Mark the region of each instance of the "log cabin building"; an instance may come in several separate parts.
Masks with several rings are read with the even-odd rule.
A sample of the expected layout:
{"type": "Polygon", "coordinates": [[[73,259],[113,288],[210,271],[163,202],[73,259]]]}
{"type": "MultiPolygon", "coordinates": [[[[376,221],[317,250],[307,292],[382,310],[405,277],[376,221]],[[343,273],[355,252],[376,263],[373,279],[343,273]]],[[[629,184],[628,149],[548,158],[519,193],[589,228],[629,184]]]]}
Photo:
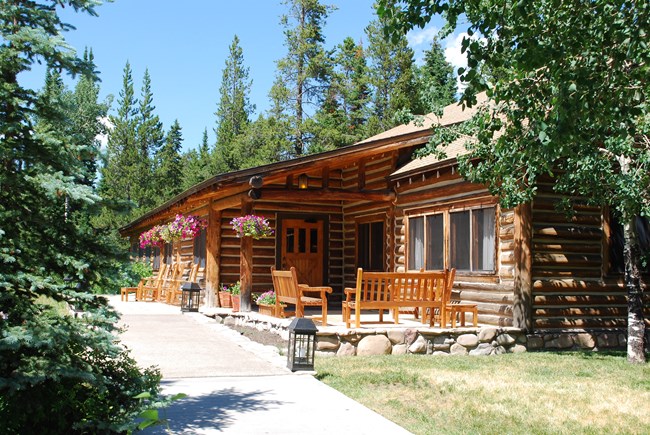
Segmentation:
{"type": "MultiPolygon", "coordinates": [[[[340,149],[215,176],[191,188],[120,229],[123,236],[130,237],[137,255],[148,255],[156,268],[161,260],[159,253],[137,251],[138,234],[157,224],[168,222],[178,213],[198,215],[209,223],[199,237],[167,248],[163,254],[171,262],[173,249],[179,251],[183,259],[200,263],[201,284],[211,295],[221,283],[230,284],[242,279],[242,287],[258,293],[272,288],[270,269],[296,267],[301,282],[334,287],[334,298],[347,286],[354,286],[356,269],[391,271],[456,268],[455,294],[463,301],[477,303],[480,324],[520,327],[530,332],[626,328],[627,305],[620,266],[622,248],[615,223],[599,207],[579,206],[571,219],[554,210],[558,200],[550,182],[541,184],[533,203],[505,210],[484,186],[467,182],[457,173],[457,156],[465,151],[461,140],[447,145],[445,159],[414,157],[414,151],[429,141],[431,121],[447,126],[469,120],[474,110],[451,104],[440,118],[429,115],[423,125],[402,125],[355,144],[340,149]],[[275,236],[256,240],[238,239],[229,220],[249,213],[267,217],[275,231],[275,236]]],[[[641,235],[649,242],[647,230],[641,235]]]]}

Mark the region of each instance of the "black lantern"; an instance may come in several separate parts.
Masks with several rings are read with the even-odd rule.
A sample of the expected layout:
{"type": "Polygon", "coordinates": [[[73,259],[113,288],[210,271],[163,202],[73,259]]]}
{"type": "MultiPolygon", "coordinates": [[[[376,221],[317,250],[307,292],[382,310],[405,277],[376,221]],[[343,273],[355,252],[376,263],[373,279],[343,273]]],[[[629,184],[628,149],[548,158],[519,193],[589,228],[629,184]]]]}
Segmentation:
{"type": "Polygon", "coordinates": [[[185,282],[181,287],[181,312],[198,312],[199,307],[200,303],[200,296],[201,288],[199,284],[195,282],[185,282]]]}
{"type": "Polygon", "coordinates": [[[289,326],[288,359],[287,366],[291,371],[304,370],[314,370],[315,338],[318,330],[312,320],[303,318],[295,318],[289,326]]]}

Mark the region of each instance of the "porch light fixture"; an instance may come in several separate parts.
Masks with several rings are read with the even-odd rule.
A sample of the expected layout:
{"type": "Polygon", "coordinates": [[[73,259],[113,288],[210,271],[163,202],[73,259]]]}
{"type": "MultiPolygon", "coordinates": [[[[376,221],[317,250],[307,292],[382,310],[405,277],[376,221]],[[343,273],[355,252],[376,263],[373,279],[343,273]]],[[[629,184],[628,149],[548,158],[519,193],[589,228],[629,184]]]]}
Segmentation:
{"type": "Polygon", "coordinates": [[[181,312],[198,312],[199,307],[200,303],[200,296],[201,288],[199,284],[195,282],[185,282],[181,287],[181,312]]]}
{"type": "Polygon", "coordinates": [[[299,189],[307,189],[308,187],[308,178],[307,174],[301,174],[298,178],[298,185],[299,189]]]}
{"type": "Polygon", "coordinates": [[[300,370],[314,371],[315,340],[317,329],[314,323],[311,319],[299,318],[295,318],[289,326],[289,336],[287,358],[287,367],[293,372],[300,370]]]}

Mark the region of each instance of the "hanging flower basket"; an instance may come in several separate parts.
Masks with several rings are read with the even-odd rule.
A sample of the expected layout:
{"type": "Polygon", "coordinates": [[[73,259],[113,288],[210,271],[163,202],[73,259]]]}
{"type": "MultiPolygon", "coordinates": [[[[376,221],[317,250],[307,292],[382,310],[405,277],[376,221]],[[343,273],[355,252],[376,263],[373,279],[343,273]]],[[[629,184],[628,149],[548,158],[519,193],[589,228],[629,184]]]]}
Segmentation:
{"type": "Polygon", "coordinates": [[[167,242],[171,242],[186,239],[193,239],[198,235],[201,229],[207,227],[207,222],[204,220],[192,215],[184,216],[181,214],[177,214],[175,220],[162,227],[161,234],[162,238],[167,242]]]}
{"type": "Polygon", "coordinates": [[[255,239],[272,236],[274,232],[266,218],[262,216],[250,215],[245,216],[232,219],[230,223],[237,235],[237,237],[242,237],[249,236],[255,239]]]}
{"type": "Polygon", "coordinates": [[[153,227],[149,230],[142,233],[139,238],[141,248],[146,248],[147,246],[158,247],[160,248],[164,245],[165,241],[162,234],[164,227],[163,225],[158,225],[153,227]]]}

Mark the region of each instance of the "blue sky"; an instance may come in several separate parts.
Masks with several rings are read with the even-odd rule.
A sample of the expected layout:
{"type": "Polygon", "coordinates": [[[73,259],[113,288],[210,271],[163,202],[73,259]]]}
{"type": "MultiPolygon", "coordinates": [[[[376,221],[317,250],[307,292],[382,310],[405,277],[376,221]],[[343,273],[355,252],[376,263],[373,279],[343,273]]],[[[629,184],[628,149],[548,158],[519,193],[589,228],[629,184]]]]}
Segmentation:
{"type": "MultiPolygon", "coordinates": [[[[269,108],[268,94],[275,76],[275,62],[286,54],[283,31],[278,19],[287,9],[279,0],[195,0],[180,2],[157,0],[118,0],[97,7],[98,17],[76,14],[65,8],[62,15],[65,22],[75,25],[76,29],[65,34],[66,41],[81,54],[86,46],[93,49],[101,80],[101,96],[114,95],[112,111],[116,110],[118,97],[122,84],[123,69],[127,59],[131,65],[136,92],[139,96],[143,73],[148,67],[151,78],[156,110],[167,131],[175,119],[179,120],[183,133],[185,150],[197,147],[207,126],[210,143],[214,142],[215,114],[221,77],[229,46],[235,33],[239,36],[246,64],[253,82],[250,98],[257,108],[255,116],[269,108]]],[[[374,19],[373,0],[333,0],[325,3],[335,5],[338,9],[330,14],[325,29],[326,45],[332,48],[348,36],[365,41],[364,28],[374,19]]],[[[416,52],[416,59],[428,46],[443,22],[438,18],[424,29],[409,33],[409,43],[416,52]]],[[[447,56],[454,65],[462,65],[459,55],[459,38],[454,34],[442,45],[447,47],[447,56]]],[[[43,68],[35,68],[31,74],[24,75],[24,83],[33,88],[41,88],[43,80],[43,68]]]]}

